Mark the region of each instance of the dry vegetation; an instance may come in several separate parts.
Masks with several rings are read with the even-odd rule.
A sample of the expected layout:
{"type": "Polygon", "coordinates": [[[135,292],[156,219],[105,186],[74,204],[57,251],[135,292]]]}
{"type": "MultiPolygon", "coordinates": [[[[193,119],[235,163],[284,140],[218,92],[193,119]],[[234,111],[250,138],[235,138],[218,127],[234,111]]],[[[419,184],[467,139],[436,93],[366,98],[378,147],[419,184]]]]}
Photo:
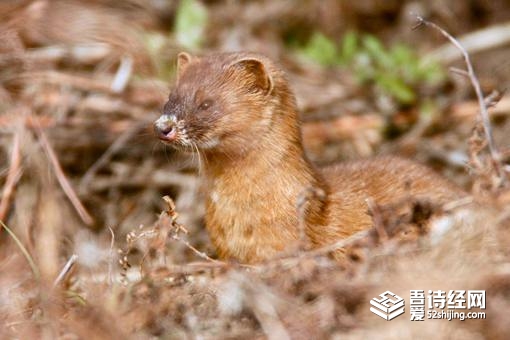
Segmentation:
{"type": "Polygon", "coordinates": [[[297,1],[204,1],[199,13],[206,13],[207,27],[201,35],[200,50],[256,50],[281,61],[289,73],[302,112],[304,140],[312,160],[321,164],[384,153],[402,154],[433,166],[473,194],[469,199],[438,208],[433,202],[403,202],[394,206],[370,206],[375,228],[325,249],[310,251],[305,246],[294,254],[256,266],[218,261],[203,229],[203,210],[195,159],[183,157],[160,145],[151,134],[151,122],[158,116],[173,79],[173,66],[177,52],[185,48],[179,38],[179,11],[185,1],[99,0],[87,1],[11,0],[0,2],[0,181],[2,188],[0,219],[5,224],[0,236],[0,338],[26,339],[267,338],[271,339],[366,338],[418,338],[507,339],[510,333],[510,164],[510,101],[503,91],[509,85],[508,42],[510,7],[506,1],[297,1]],[[451,53],[451,44],[432,28],[411,29],[416,21],[410,10],[438,23],[467,46],[480,79],[492,124],[492,136],[488,136],[479,115],[480,107],[466,71],[454,71],[437,86],[416,85],[414,90],[420,99],[400,105],[369,83],[359,83],[351,67],[323,66],[305,59],[286,40],[306,41],[317,30],[337,43],[348,30],[372,32],[385,44],[408,42],[422,56],[435,56],[446,65],[466,69],[459,52],[451,53]],[[389,323],[368,312],[370,299],[389,289],[408,300],[409,289],[485,289],[487,293],[487,320],[409,322],[409,312],[389,323]],[[347,260],[340,262],[329,260],[328,253],[336,247],[346,247],[347,260]],[[488,144],[492,137],[495,150],[491,153],[488,144]]]}

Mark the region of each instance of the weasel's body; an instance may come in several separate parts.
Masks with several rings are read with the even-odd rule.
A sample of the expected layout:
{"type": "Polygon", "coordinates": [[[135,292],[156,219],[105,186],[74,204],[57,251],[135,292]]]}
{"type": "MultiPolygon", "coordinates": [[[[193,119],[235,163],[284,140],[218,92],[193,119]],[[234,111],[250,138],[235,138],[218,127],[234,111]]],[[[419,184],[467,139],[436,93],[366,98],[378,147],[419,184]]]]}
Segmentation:
{"type": "Polygon", "coordinates": [[[389,157],[348,163],[317,170],[310,164],[303,150],[295,100],[282,71],[268,59],[260,55],[245,53],[216,54],[200,58],[181,53],[178,62],[178,79],[176,89],[172,92],[161,117],[155,124],[160,139],[176,147],[201,152],[207,192],[206,226],[221,258],[231,258],[248,263],[263,261],[296,244],[300,236],[300,225],[305,225],[305,232],[315,247],[332,243],[371,226],[372,220],[368,213],[367,198],[381,204],[395,202],[409,196],[420,197],[440,203],[462,196],[462,191],[427,168],[410,161],[389,157]],[[298,216],[298,201],[311,188],[321,191],[325,195],[309,195],[303,208],[304,216],[298,216]]]}

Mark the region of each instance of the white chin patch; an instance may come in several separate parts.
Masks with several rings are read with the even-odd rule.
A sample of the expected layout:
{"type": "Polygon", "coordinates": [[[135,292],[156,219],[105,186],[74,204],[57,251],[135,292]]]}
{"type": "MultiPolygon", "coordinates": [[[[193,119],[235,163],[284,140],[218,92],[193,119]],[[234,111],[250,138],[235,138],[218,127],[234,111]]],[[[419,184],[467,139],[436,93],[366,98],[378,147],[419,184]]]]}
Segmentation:
{"type": "Polygon", "coordinates": [[[219,199],[219,196],[217,192],[216,191],[212,191],[210,195],[210,198],[213,203],[218,203],[219,199]]]}
{"type": "Polygon", "coordinates": [[[220,142],[218,138],[216,137],[212,139],[210,139],[202,143],[201,144],[201,148],[206,149],[210,149],[215,147],[219,145],[220,142]]]}

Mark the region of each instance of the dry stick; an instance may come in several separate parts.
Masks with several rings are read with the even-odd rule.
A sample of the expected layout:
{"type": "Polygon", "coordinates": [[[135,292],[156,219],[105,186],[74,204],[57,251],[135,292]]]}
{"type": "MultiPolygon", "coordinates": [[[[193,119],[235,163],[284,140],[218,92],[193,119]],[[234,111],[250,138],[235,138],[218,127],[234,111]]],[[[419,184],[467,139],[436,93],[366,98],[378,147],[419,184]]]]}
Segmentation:
{"type": "Polygon", "coordinates": [[[189,249],[192,251],[201,258],[207,261],[217,264],[225,264],[221,261],[219,261],[210,257],[205,253],[200,251],[193,246],[186,240],[185,240],[178,235],[175,234],[171,236],[173,239],[182,243],[189,249]]]}
{"type": "Polygon", "coordinates": [[[205,253],[200,251],[193,246],[186,240],[179,236],[179,232],[184,232],[186,235],[188,232],[184,226],[176,222],[178,215],[175,209],[175,204],[173,200],[168,196],[164,196],[163,199],[166,202],[167,206],[165,213],[171,220],[171,225],[175,230],[171,237],[173,239],[178,241],[182,243],[189,249],[203,259],[215,263],[223,263],[210,257],[205,253]]]}
{"type": "Polygon", "coordinates": [[[71,269],[78,258],[78,255],[74,254],[73,254],[66,263],[65,265],[55,280],[53,284],[53,288],[55,288],[64,278],[71,269]]]}
{"type": "Polygon", "coordinates": [[[304,256],[309,257],[314,257],[324,255],[353,244],[362,239],[370,235],[371,230],[363,230],[356,233],[344,239],[338,241],[332,244],[310,251],[304,254],[304,256]]]}
{"type": "Polygon", "coordinates": [[[268,340],[290,340],[291,337],[285,325],[282,321],[279,315],[277,306],[278,302],[277,297],[265,285],[256,283],[244,276],[243,276],[242,280],[245,287],[246,291],[251,298],[248,299],[252,312],[259,322],[262,329],[268,340]]]}
{"type": "Polygon", "coordinates": [[[190,263],[180,267],[178,270],[186,273],[221,267],[229,268],[233,266],[258,271],[264,271],[278,263],[288,263],[289,261],[298,262],[305,258],[309,258],[323,256],[342,248],[349,246],[365,238],[370,235],[371,230],[363,230],[346,238],[320,248],[300,253],[298,257],[295,254],[271,260],[263,264],[256,265],[242,264],[234,264],[213,259],[206,254],[193,247],[190,243],[184,240],[177,235],[172,235],[172,238],[182,243],[201,258],[206,260],[206,262],[190,263]]]}
{"type": "Polygon", "coordinates": [[[92,79],[92,78],[79,75],[69,74],[52,70],[48,71],[42,71],[28,72],[17,74],[10,78],[5,79],[5,81],[15,81],[13,82],[22,81],[34,83],[44,82],[43,83],[58,85],[66,85],[83,90],[95,91],[114,94],[109,85],[109,79],[92,79]]]}
{"type": "Polygon", "coordinates": [[[298,263],[304,258],[314,258],[324,256],[329,254],[339,249],[344,248],[353,244],[369,236],[372,230],[362,230],[344,239],[342,239],[332,244],[327,245],[323,247],[300,253],[298,257],[294,254],[291,255],[273,259],[268,262],[259,266],[255,266],[253,269],[267,270],[268,267],[272,267],[276,265],[282,264],[289,265],[295,265],[296,261],[298,263]]]}
{"type": "Polygon", "coordinates": [[[8,233],[14,241],[18,247],[29,264],[36,280],[40,279],[40,273],[38,268],[30,254],[19,238],[16,235],[1,219],[0,222],[0,226],[2,226],[8,233]]]}
{"type": "MultiPolygon", "coordinates": [[[[473,53],[477,53],[504,46],[510,42],[510,21],[502,24],[475,31],[459,37],[457,39],[463,46],[466,51],[472,55],[473,53]]],[[[458,57],[455,48],[448,44],[442,46],[428,54],[427,56],[441,61],[441,62],[448,63],[455,61],[458,57]]]]}
{"type": "Polygon", "coordinates": [[[108,227],[109,230],[111,234],[111,240],[109,253],[108,262],[108,272],[107,276],[108,284],[111,285],[113,284],[112,274],[113,268],[113,251],[114,253],[113,247],[114,249],[115,235],[113,229],[110,227],[108,227]]]}
{"type": "Polygon", "coordinates": [[[219,268],[236,269],[240,268],[249,270],[253,270],[262,269],[262,267],[255,265],[244,264],[234,263],[225,262],[216,260],[216,262],[207,261],[203,262],[191,262],[181,265],[173,265],[170,267],[172,275],[179,274],[190,274],[207,270],[213,270],[219,268]]]}
{"type": "Polygon", "coordinates": [[[120,178],[120,176],[96,176],[95,180],[89,184],[88,190],[95,191],[102,191],[111,188],[134,187],[145,187],[149,181],[151,186],[158,187],[178,186],[179,187],[189,187],[194,185],[196,181],[196,177],[192,175],[179,173],[180,172],[172,172],[169,176],[169,171],[165,169],[152,171],[150,179],[142,175],[138,175],[128,178],[120,178]]]}
{"type": "Polygon", "coordinates": [[[467,77],[469,77],[469,73],[465,70],[454,67],[450,67],[450,72],[461,75],[467,77]]]}
{"type": "Polygon", "coordinates": [[[436,24],[426,20],[420,16],[416,15],[419,24],[413,28],[416,28],[424,24],[437,30],[455,46],[459,49],[463,56],[466,65],[469,78],[476,93],[480,108],[480,112],[486,137],[493,165],[495,168],[501,181],[505,181],[505,176],[500,161],[500,156],[494,143],[491,125],[484,96],[482,92],[481,87],[473,68],[469,55],[462,45],[451,35],[442,28],[436,24]]]}
{"type": "Polygon", "coordinates": [[[374,224],[374,228],[376,231],[378,235],[381,242],[388,240],[388,236],[385,228],[384,225],[379,207],[376,204],[372,198],[367,198],[366,201],[368,208],[368,209],[372,215],[374,224]]]}
{"type": "Polygon", "coordinates": [[[115,93],[120,93],[124,91],[128,84],[133,71],[133,66],[134,62],[132,57],[128,55],[124,55],[121,59],[120,65],[114,78],[111,85],[111,90],[115,93]]]}
{"type": "Polygon", "coordinates": [[[298,217],[299,237],[299,241],[298,246],[300,251],[307,246],[309,242],[306,232],[306,226],[308,210],[310,206],[311,201],[317,199],[323,200],[325,198],[325,194],[323,190],[319,188],[308,187],[299,194],[297,201],[296,208],[298,217]]]}
{"type": "Polygon", "coordinates": [[[4,187],[0,204],[0,220],[6,220],[10,207],[11,199],[15,190],[16,185],[20,178],[22,173],[21,164],[20,141],[20,134],[18,130],[14,135],[13,145],[11,157],[10,161],[10,165],[7,177],[4,187]]]}
{"type": "Polygon", "coordinates": [[[85,224],[90,226],[94,223],[93,219],[79,199],[77,195],[65,175],[58,159],[55,153],[43,131],[41,129],[37,129],[38,136],[41,143],[45,152],[53,167],[55,174],[60,185],[80,217],[85,224]]]}
{"type": "MultiPolygon", "coordinates": [[[[30,62],[45,63],[52,62],[56,63],[64,59],[69,59],[77,63],[82,63],[93,64],[105,59],[112,51],[112,49],[109,45],[102,43],[88,43],[81,45],[74,45],[70,46],[66,45],[55,45],[38,48],[32,48],[23,52],[23,59],[30,62]]],[[[18,51],[7,53],[2,53],[0,56],[0,64],[8,65],[14,61],[19,60],[20,56],[20,52],[18,51]]]]}
{"type": "MultiPolygon", "coordinates": [[[[493,107],[500,102],[505,91],[503,91],[493,90],[490,94],[484,97],[484,101],[487,108],[491,108],[493,107]]],[[[451,67],[450,70],[453,73],[455,73],[469,78],[469,73],[465,70],[454,67],[451,67]]]]}
{"type": "Polygon", "coordinates": [[[98,170],[105,166],[108,162],[118,151],[122,149],[127,142],[147,123],[141,122],[136,124],[135,124],[130,128],[125,131],[116,139],[100,157],[86,172],[82,178],[79,185],[80,191],[83,191],[90,184],[98,170]]]}

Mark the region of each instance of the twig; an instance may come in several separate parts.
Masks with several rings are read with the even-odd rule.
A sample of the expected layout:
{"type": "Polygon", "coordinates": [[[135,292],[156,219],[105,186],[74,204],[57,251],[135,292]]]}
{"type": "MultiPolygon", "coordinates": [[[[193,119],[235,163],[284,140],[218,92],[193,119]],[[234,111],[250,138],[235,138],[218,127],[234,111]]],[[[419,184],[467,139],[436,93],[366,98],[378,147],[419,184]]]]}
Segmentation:
{"type": "Polygon", "coordinates": [[[312,201],[318,200],[320,201],[324,200],[326,196],[324,191],[320,188],[308,187],[299,194],[297,201],[296,208],[298,217],[299,235],[299,242],[298,246],[300,251],[307,246],[309,242],[306,232],[307,221],[307,217],[312,201]]]}
{"type": "Polygon", "coordinates": [[[479,82],[473,68],[469,55],[463,46],[455,38],[442,28],[436,24],[426,20],[420,16],[416,15],[419,24],[414,27],[417,27],[423,24],[437,30],[453,44],[462,54],[466,65],[469,78],[476,93],[477,97],[486,138],[488,143],[489,151],[491,156],[492,162],[501,181],[504,181],[506,177],[502,169],[500,162],[501,158],[494,142],[491,125],[484,96],[479,82]]]}
{"type": "Polygon", "coordinates": [[[75,209],[82,220],[86,225],[92,225],[94,221],[92,217],[81,202],[75,192],[70,183],[65,175],[57,157],[54,151],[46,137],[44,133],[41,129],[37,129],[39,139],[52,165],[55,172],[55,175],[64,192],[65,193],[75,209]]]}
{"type": "Polygon", "coordinates": [[[71,269],[78,258],[78,255],[74,254],[73,254],[66,263],[61,271],[55,280],[53,284],[53,288],[55,288],[64,278],[71,269]]]}
{"type": "Polygon", "coordinates": [[[201,258],[207,261],[215,263],[221,263],[221,261],[216,260],[210,257],[205,253],[200,251],[193,246],[186,240],[180,237],[180,233],[188,234],[188,230],[181,224],[177,222],[178,215],[175,204],[170,196],[164,196],[163,199],[167,205],[167,209],[162,213],[170,218],[171,222],[172,233],[171,238],[180,242],[184,244],[187,248],[191,250],[201,258]]]}
{"type": "MultiPolygon", "coordinates": [[[[54,45],[38,48],[33,48],[23,52],[23,60],[30,62],[48,63],[49,62],[58,62],[64,59],[69,59],[74,61],[77,63],[85,63],[90,64],[98,62],[105,59],[108,55],[112,53],[112,49],[110,45],[103,43],[86,43],[88,44],[72,45],[54,45]]],[[[13,52],[0,54],[0,65],[6,65],[20,59],[20,51],[13,52]]]]}
{"type": "MultiPolygon", "coordinates": [[[[451,114],[453,118],[458,119],[465,119],[470,118],[473,116],[478,115],[479,109],[477,101],[464,101],[466,102],[457,103],[451,106],[451,114]]],[[[491,108],[490,113],[491,116],[509,116],[510,112],[510,97],[507,96],[500,99],[495,107],[491,108]]],[[[490,105],[487,106],[490,107],[490,105]]]]}
{"type": "Polygon", "coordinates": [[[488,107],[486,108],[491,108],[497,105],[501,100],[506,90],[501,91],[497,90],[493,90],[491,93],[484,98],[485,104],[488,107]]]}
{"type": "Polygon", "coordinates": [[[256,268],[267,268],[267,265],[271,266],[277,263],[287,263],[290,261],[294,262],[298,262],[305,258],[310,258],[323,256],[333,252],[339,249],[349,246],[370,235],[371,230],[363,230],[352,235],[347,238],[340,240],[332,244],[320,248],[300,253],[298,257],[294,254],[273,260],[270,261],[264,265],[256,268]]]}
{"type": "Polygon", "coordinates": [[[128,84],[130,78],[132,74],[134,61],[132,57],[128,55],[122,57],[119,67],[111,85],[111,90],[115,93],[119,93],[123,92],[128,84]]]}
{"type": "MultiPolygon", "coordinates": [[[[467,52],[472,54],[503,46],[510,42],[510,22],[508,22],[503,24],[482,29],[462,36],[457,39],[467,52]]],[[[433,51],[427,56],[443,62],[448,63],[455,61],[458,57],[456,50],[449,45],[444,45],[433,51]]]]}
{"type": "Polygon", "coordinates": [[[461,75],[467,77],[469,77],[469,73],[466,70],[460,69],[456,67],[450,67],[450,71],[453,73],[461,75]]]}
{"type": "Polygon", "coordinates": [[[467,162],[468,164],[469,159],[468,155],[464,152],[459,150],[454,150],[448,151],[443,148],[428,141],[421,141],[416,145],[416,149],[431,159],[435,159],[439,160],[452,167],[461,169],[465,169],[467,162]]]}
{"type": "Polygon", "coordinates": [[[384,223],[379,208],[376,204],[373,199],[367,197],[366,201],[368,208],[369,211],[372,215],[373,220],[374,224],[374,228],[376,231],[378,235],[381,242],[383,242],[387,240],[388,239],[388,235],[384,227],[384,223]]]}
{"type": "Polygon", "coordinates": [[[39,270],[30,254],[19,239],[10,228],[6,226],[2,220],[0,220],[0,224],[8,233],[15,242],[19,248],[29,264],[36,280],[39,280],[40,276],[39,270]]]}
{"type": "Polygon", "coordinates": [[[111,240],[109,253],[108,266],[108,273],[107,280],[109,285],[112,285],[113,281],[112,279],[113,263],[113,254],[114,252],[113,247],[114,249],[115,235],[113,229],[110,227],[108,227],[109,230],[111,234],[111,240]]]}
{"type": "Polygon", "coordinates": [[[10,162],[10,166],[3,190],[2,197],[0,203],[0,220],[6,220],[10,207],[11,199],[15,190],[16,185],[20,178],[22,173],[21,164],[20,141],[20,132],[16,131],[14,135],[13,145],[11,157],[10,162]]]}
{"type": "Polygon", "coordinates": [[[86,172],[82,178],[80,182],[79,187],[80,191],[84,191],[89,184],[92,180],[97,171],[103,167],[118,151],[122,149],[127,142],[147,123],[141,122],[136,124],[135,124],[130,128],[123,132],[110,146],[90,168],[86,172]]]}
{"type": "Polygon", "coordinates": [[[443,205],[442,210],[446,212],[450,212],[460,207],[462,207],[470,204],[474,202],[474,197],[470,196],[466,196],[466,197],[449,202],[443,205]]]}
{"type": "Polygon", "coordinates": [[[94,79],[88,77],[79,75],[69,74],[56,71],[51,70],[47,71],[34,71],[17,74],[10,78],[5,78],[4,82],[17,82],[44,83],[58,85],[67,85],[82,90],[110,93],[115,93],[111,90],[108,78],[94,79]]]}
{"type": "Polygon", "coordinates": [[[233,273],[235,279],[239,282],[246,292],[246,298],[248,306],[250,307],[260,324],[262,329],[266,335],[268,340],[290,340],[291,337],[287,329],[278,312],[278,308],[283,301],[264,284],[239,273],[233,273]]]}
{"type": "Polygon", "coordinates": [[[149,185],[152,187],[167,187],[169,186],[188,187],[195,185],[197,180],[195,175],[184,174],[174,171],[169,171],[165,169],[155,171],[151,174],[151,178],[147,178],[147,176],[138,175],[127,178],[120,176],[97,176],[94,181],[90,183],[87,189],[93,192],[96,192],[114,188],[131,187],[145,187],[149,185]]]}
{"type": "MultiPolygon", "coordinates": [[[[25,115],[21,120],[24,127],[28,129],[33,129],[37,127],[45,128],[55,126],[56,122],[55,118],[52,116],[39,115],[41,116],[25,115]]],[[[10,110],[12,111],[3,112],[0,118],[0,128],[7,128],[11,126],[20,120],[20,115],[18,110],[10,110]]]]}
{"type": "Polygon", "coordinates": [[[201,258],[207,261],[217,264],[222,264],[223,262],[217,260],[210,257],[205,253],[200,251],[193,246],[186,240],[185,240],[178,235],[174,233],[171,237],[175,240],[176,240],[182,243],[189,249],[199,256],[201,258]]]}
{"type": "Polygon", "coordinates": [[[238,263],[233,263],[216,260],[216,262],[207,261],[203,262],[189,262],[182,265],[171,265],[170,268],[172,273],[189,273],[206,270],[206,269],[227,268],[235,269],[240,268],[251,270],[255,270],[261,267],[257,265],[244,264],[238,263]]]}
{"type": "Polygon", "coordinates": [[[314,257],[324,255],[353,244],[362,239],[368,236],[371,230],[363,230],[356,233],[346,238],[329,245],[311,251],[306,254],[309,257],[314,257]]]}

